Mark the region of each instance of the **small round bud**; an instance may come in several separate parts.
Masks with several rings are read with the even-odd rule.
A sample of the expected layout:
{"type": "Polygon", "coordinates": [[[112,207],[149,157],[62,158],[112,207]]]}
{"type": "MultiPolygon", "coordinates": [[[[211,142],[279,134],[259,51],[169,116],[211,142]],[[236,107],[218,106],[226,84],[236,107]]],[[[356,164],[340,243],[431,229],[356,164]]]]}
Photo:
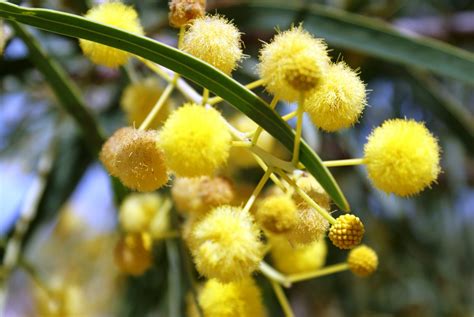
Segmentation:
{"type": "Polygon", "coordinates": [[[271,196],[266,198],[259,204],[256,215],[257,221],[264,229],[273,233],[283,233],[292,230],[296,225],[298,220],[297,217],[297,207],[292,198],[286,195],[280,195],[276,196],[271,196]]]}
{"type": "Polygon", "coordinates": [[[329,132],[335,131],[349,127],[356,123],[367,103],[365,86],[355,71],[354,71],[342,61],[338,63],[330,65],[326,74],[322,81],[321,85],[308,96],[304,103],[304,109],[309,115],[314,124],[323,130],[329,132]]]}
{"type": "Polygon", "coordinates": [[[347,262],[348,262],[350,270],[356,275],[361,277],[365,277],[370,275],[377,269],[378,263],[378,257],[375,251],[371,248],[365,245],[361,245],[351,250],[348,256],[347,262]]]}
{"type": "Polygon", "coordinates": [[[260,77],[264,80],[266,89],[271,93],[280,98],[290,102],[296,101],[303,92],[309,92],[313,90],[318,86],[325,75],[329,64],[329,59],[326,44],[321,40],[315,38],[300,27],[294,27],[289,30],[276,35],[272,42],[264,46],[260,53],[260,62],[259,69],[260,77]]]}
{"type": "Polygon", "coordinates": [[[153,191],[161,187],[166,184],[168,180],[168,176],[163,153],[157,145],[157,135],[156,131],[142,131],[127,127],[120,129],[111,136],[104,145],[100,154],[100,159],[111,175],[118,177],[125,186],[143,192],[153,191]]]}
{"type": "Polygon", "coordinates": [[[158,210],[162,202],[160,196],[154,193],[135,193],[127,196],[121,204],[119,212],[119,222],[126,233],[134,233],[146,231],[148,230],[151,222],[155,214],[158,210]]]}
{"type": "MultiPolygon", "coordinates": [[[[296,181],[296,185],[307,194],[320,206],[325,209],[330,210],[330,198],[323,188],[316,179],[312,176],[308,174],[302,174],[296,181]]],[[[293,199],[300,209],[307,209],[311,207],[307,203],[296,191],[293,195],[293,199]]]]}
{"type": "MultiPolygon", "coordinates": [[[[124,30],[125,31],[138,35],[143,35],[144,33],[139,21],[137,12],[131,7],[117,1],[113,2],[106,2],[90,9],[85,16],[85,18],[124,30]]],[[[82,39],[78,41],[83,52],[90,60],[96,64],[114,68],[125,64],[131,55],[130,53],[98,43],[82,39]]]]}
{"type": "Polygon", "coordinates": [[[213,174],[216,170],[225,164],[228,158],[232,139],[231,135],[225,120],[219,112],[213,108],[207,108],[194,104],[185,104],[172,113],[163,126],[160,136],[159,143],[164,152],[167,166],[179,176],[190,177],[204,176],[213,174]]]}
{"type": "Polygon", "coordinates": [[[311,208],[299,208],[297,214],[297,223],[294,229],[284,234],[292,244],[301,244],[305,245],[323,239],[329,227],[329,222],[315,210],[311,208]]]}
{"type": "Polygon", "coordinates": [[[436,139],[423,124],[413,120],[399,119],[394,119],[385,122],[371,133],[364,148],[366,166],[367,164],[368,175],[375,187],[387,193],[393,193],[403,197],[417,194],[435,182],[440,172],[439,159],[440,161],[440,149],[436,139]]]}
{"type": "Polygon", "coordinates": [[[335,222],[331,227],[329,231],[329,237],[333,244],[337,247],[341,249],[351,249],[360,244],[361,241],[365,232],[363,223],[361,222],[359,218],[352,214],[345,214],[338,217],[335,222]]]}
{"type": "MultiPolygon", "coordinates": [[[[153,78],[149,78],[140,82],[130,84],[125,89],[121,99],[121,107],[126,113],[128,124],[136,127],[140,126],[155,105],[162,93],[162,89],[160,87],[158,82],[153,78]]],[[[163,105],[149,127],[155,128],[166,120],[170,112],[171,105],[169,101],[166,101],[163,105]]]]}
{"type": "Polygon", "coordinates": [[[191,233],[191,239],[194,240],[191,246],[191,251],[193,255],[197,270],[203,275],[209,278],[215,278],[224,283],[240,280],[253,272],[258,266],[263,257],[263,245],[260,239],[260,233],[258,228],[255,224],[251,215],[247,212],[243,212],[241,208],[226,206],[222,206],[213,210],[195,225],[191,233]]]}
{"type": "Polygon", "coordinates": [[[199,18],[205,15],[206,1],[204,0],[171,0],[169,3],[169,8],[170,10],[169,15],[169,19],[170,25],[174,27],[179,28],[186,25],[196,18],[199,18]]]}
{"type": "Polygon", "coordinates": [[[291,245],[286,238],[277,236],[270,236],[271,250],[271,256],[276,268],[283,273],[288,274],[297,274],[315,270],[323,266],[326,260],[327,247],[325,240],[321,239],[317,241],[314,241],[306,245],[291,245]]]}
{"type": "Polygon", "coordinates": [[[218,16],[205,16],[195,20],[185,34],[184,37],[183,50],[188,53],[212,65],[229,75],[237,66],[238,61],[241,59],[243,54],[241,48],[240,32],[233,24],[222,17],[218,16]]]}
{"type": "Polygon", "coordinates": [[[252,278],[248,277],[240,281],[223,284],[217,280],[211,279],[206,282],[199,296],[199,303],[203,311],[204,316],[209,317],[242,317],[246,316],[251,317],[262,317],[267,316],[263,305],[261,292],[252,278]]]}
{"type": "Polygon", "coordinates": [[[149,269],[152,263],[152,247],[150,235],[145,233],[139,233],[135,234],[127,234],[118,241],[114,251],[114,256],[115,262],[119,269],[124,273],[136,276],[142,275],[146,271],[149,269]]]}

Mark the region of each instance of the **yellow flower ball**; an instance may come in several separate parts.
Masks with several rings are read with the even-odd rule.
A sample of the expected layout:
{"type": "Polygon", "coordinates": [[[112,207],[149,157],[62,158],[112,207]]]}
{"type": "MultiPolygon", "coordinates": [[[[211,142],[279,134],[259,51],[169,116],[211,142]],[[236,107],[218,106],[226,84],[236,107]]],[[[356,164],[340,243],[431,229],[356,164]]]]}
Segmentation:
{"type": "Polygon", "coordinates": [[[231,22],[222,17],[216,15],[214,16],[206,16],[194,20],[190,27],[184,35],[183,50],[188,53],[212,65],[229,75],[237,66],[238,61],[241,59],[243,55],[241,47],[240,32],[231,22]]]}
{"type": "Polygon", "coordinates": [[[65,280],[61,277],[56,275],[49,281],[47,281],[47,285],[38,286],[34,288],[34,301],[38,316],[58,317],[79,316],[89,315],[84,294],[84,290],[74,283],[65,280]],[[48,292],[44,292],[44,287],[47,287],[48,292]]]}
{"type": "Polygon", "coordinates": [[[143,192],[153,191],[161,187],[167,183],[168,179],[168,175],[163,152],[157,145],[156,139],[157,135],[156,131],[142,131],[128,127],[120,129],[111,136],[104,145],[100,154],[100,158],[104,165],[111,175],[117,176],[124,185],[130,188],[143,192]]]}
{"type": "MultiPolygon", "coordinates": [[[[144,35],[143,30],[140,24],[137,12],[131,7],[119,2],[105,2],[89,10],[85,16],[85,18],[127,31],[128,32],[138,35],[144,35]]],[[[127,52],[98,43],[82,39],[80,39],[79,42],[83,52],[90,60],[96,64],[114,68],[125,64],[131,55],[127,52]]]]}
{"type": "MultiPolygon", "coordinates": [[[[302,190],[320,206],[325,209],[330,210],[330,198],[323,188],[319,183],[314,177],[310,175],[305,173],[299,177],[296,181],[296,185],[302,190]]],[[[307,202],[296,192],[293,194],[293,198],[299,209],[306,209],[310,208],[307,202]]]]}
{"type": "Polygon", "coordinates": [[[360,244],[361,241],[365,232],[364,226],[358,217],[352,214],[345,214],[338,217],[335,222],[331,227],[329,231],[329,237],[333,244],[337,247],[341,249],[351,249],[360,244]]]}
{"type": "MultiPolygon", "coordinates": [[[[129,125],[137,127],[143,122],[158,100],[162,93],[162,90],[157,80],[153,78],[148,78],[148,79],[128,85],[125,89],[120,102],[122,108],[126,114],[128,123],[129,125]]],[[[171,101],[166,101],[162,106],[158,113],[150,125],[150,128],[155,128],[160,124],[164,122],[170,113],[171,105],[171,101]]]]}
{"type": "Polygon", "coordinates": [[[272,42],[264,46],[260,52],[260,62],[259,69],[260,77],[264,80],[266,89],[271,93],[280,98],[289,102],[296,101],[303,92],[309,92],[315,89],[320,83],[327,71],[330,61],[327,52],[327,48],[325,43],[321,39],[317,39],[300,27],[294,27],[289,30],[276,35],[272,42]]]}
{"type": "Polygon", "coordinates": [[[218,111],[213,108],[207,108],[194,104],[186,104],[181,107],[172,113],[162,128],[160,136],[159,143],[164,152],[167,166],[179,176],[188,177],[193,177],[211,175],[219,168],[225,164],[228,158],[231,145],[232,137],[225,120],[218,111]]]}
{"type": "Polygon", "coordinates": [[[365,245],[361,245],[351,250],[348,256],[347,262],[351,271],[356,275],[361,277],[365,277],[370,275],[377,269],[378,265],[378,257],[375,251],[371,248],[365,245]]]}
{"type": "Polygon", "coordinates": [[[197,215],[203,215],[218,206],[229,204],[234,200],[234,190],[231,182],[229,179],[222,177],[214,177],[202,176],[204,177],[189,178],[179,177],[175,179],[171,191],[172,197],[178,210],[183,213],[187,213],[197,215]]]}
{"type": "Polygon", "coordinates": [[[171,0],[169,3],[169,17],[170,25],[178,28],[186,25],[194,19],[202,17],[205,14],[206,0],[171,0]]]}
{"type": "Polygon", "coordinates": [[[440,172],[440,149],[436,139],[423,124],[413,120],[399,119],[394,119],[385,122],[371,133],[364,148],[365,156],[365,161],[367,168],[369,177],[376,188],[388,193],[393,193],[400,196],[409,196],[417,194],[435,182],[440,172]]]}
{"type": "Polygon", "coordinates": [[[223,284],[214,279],[208,280],[205,284],[199,296],[199,303],[203,311],[204,316],[209,317],[266,317],[265,309],[262,303],[262,296],[258,287],[252,278],[248,277],[240,281],[223,284]]]}
{"type": "Polygon", "coordinates": [[[321,240],[326,234],[329,227],[329,222],[315,210],[311,208],[299,208],[297,214],[297,221],[296,225],[293,230],[289,231],[285,235],[291,243],[296,245],[301,244],[305,245],[317,241],[321,240]]]}
{"type": "Polygon", "coordinates": [[[213,210],[195,225],[191,233],[192,244],[191,249],[197,269],[201,274],[209,278],[217,278],[221,283],[226,283],[239,280],[251,274],[258,266],[263,257],[263,245],[260,239],[260,233],[251,215],[240,208],[228,206],[221,206],[213,210]]]}
{"type": "Polygon", "coordinates": [[[327,253],[327,246],[325,240],[321,239],[317,241],[314,241],[306,245],[297,245],[293,247],[285,237],[273,236],[270,238],[271,248],[271,254],[272,260],[276,268],[283,273],[288,274],[297,274],[315,270],[323,266],[325,262],[327,253]]]}
{"type": "Polygon", "coordinates": [[[291,230],[297,225],[297,207],[292,198],[286,195],[279,195],[275,196],[270,196],[261,201],[256,212],[256,218],[258,222],[264,229],[273,233],[283,233],[291,230]]]}
{"type": "Polygon", "coordinates": [[[304,109],[309,115],[314,124],[324,131],[331,132],[350,127],[356,123],[367,103],[365,86],[359,77],[358,74],[343,62],[331,64],[320,86],[307,97],[304,103],[304,109]]]}
{"type": "Polygon", "coordinates": [[[117,244],[114,251],[114,256],[115,262],[119,269],[124,273],[136,276],[142,275],[146,271],[149,269],[152,263],[152,243],[150,235],[145,233],[137,233],[135,234],[128,234],[120,239],[117,244]]]}
{"type": "Polygon", "coordinates": [[[119,212],[119,222],[124,231],[128,233],[147,231],[154,216],[162,203],[161,197],[155,193],[132,193],[125,198],[120,207],[119,212]]]}

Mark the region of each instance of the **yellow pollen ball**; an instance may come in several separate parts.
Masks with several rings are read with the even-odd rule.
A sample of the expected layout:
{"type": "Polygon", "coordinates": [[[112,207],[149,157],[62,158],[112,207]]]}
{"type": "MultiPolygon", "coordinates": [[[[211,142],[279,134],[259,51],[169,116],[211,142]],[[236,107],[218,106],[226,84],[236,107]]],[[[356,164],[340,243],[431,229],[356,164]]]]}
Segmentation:
{"type": "Polygon", "coordinates": [[[111,175],[118,177],[123,184],[128,187],[143,192],[148,192],[156,190],[166,184],[168,180],[168,175],[164,159],[164,154],[157,145],[156,141],[157,135],[156,131],[142,131],[127,127],[120,129],[114,133],[104,145],[100,154],[100,158],[104,165],[111,175]]]}
{"type": "Polygon", "coordinates": [[[204,316],[209,317],[262,317],[267,316],[263,305],[261,292],[252,278],[248,277],[240,281],[223,284],[214,279],[208,280],[205,284],[199,296],[199,303],[203,311],[204,316]]]}
{"type": "Polygon", "coordinates": [[[315,270],[322,267],[326,261],[327,247],[325,240],[321,239],[310,243],[306,245],[298,245],[294,246],[290,244],[288,240],[283,237],[277,236],[273,236],[270,238],[271,248],[271,256],[276,268],[283,273],[288,274],[297,274],[315,270]]]}
{"type": "Polygon", "coordinates": [[[206,2],[205,0],[171,0],[169,3],[169,17],[170,25],[178,28],[184,26],[194,19],[204,16],[205,12],[206,2]]]}
{"type": "Polygon", "coordinates": [[[279,195],[277,196],[271,196],[266,198],[259,204],[256,215],[256,218],[259,224],[265,229],[273,233],[283,233],[293,229],[297,223],[297,207],[292,198],[286,195],[279,195]]]}
{"type": "MultiPolygon", "coordinates": [[[[302,190],[320,206],[325,209],[330,210],[330,198],[323,188],[316,179],[312,176],[308,174],[304,174],[296,180],[296,185],[302,190]]],[[[306,209],[310,207],[306,201],[296,192],[293,194],[293,198],[299,209],[306,209]]]]}
{"type": "Polygon", "coordinates": [[[159,208],[162,202],[161,197],[155,193],[134,193],[127,196],[121,204],[119,212],[119,222],[125,232],[130,233],[146,231],[148,230],[155,214],[159,208]]]}
{"type": "MultiPolygon", "coordinates": [[[[153,78],[149,78],[140,82],[128,85],[125,89],[121,99],[121,107],[126,113],[128,124],[137,127],[141,125],[158,100],[162,93],[162,89],[160,87],[158,82],[153,78]]],[[[151,123],[149,127],[155,128],[160,124],[164,122],[170,113],[171,105],[169,101],[167,101],[162,106],[157,115],[151,123]]]]}
{"type": "Polygon", "coordinates": [[[115,258],[115,262],[120,270],[125,273],[136,276],[141,275],[150,268],[152,261],[151,238],[149,234],[143,233],[139,233],[135,234],[128,234],[120,239],[117,244],[114,251],[115,258]]]}
{"type": "Polygon", "coordinates": [[[212,65],[229,75],[237,66],[238,61],[243,57],[241,46],[240,32],[233,24],[222,17],[217,16],[207,16],[194,20],[190,27],[184,35],[183,50],[188,53],[212,65]]]}
{"type": "Polygon", "coordinates": [[[377,269],[378,263],[378,257],[375,251],[371,248],[365,245],[361,245],[351,250],[348,256],[347,262],[351,271],[356,275],[361,277],[365,277],[370,275],[377,269]]]}
{"type": "Polygon", "coordinates": [[[355,124],[358,120],[367,103],[365,86],[359,77],[358,74],[343,62],[330,65],[325,77],[322,80],[321,85],[308,96],[304,103],[304,109],[309,115],[314,124],[323,130],[328,132],[332,132],[349,127],[355,124]]]}
{"type": "Polygon", "coordinates": [[[277,34],[271,43],[265,45],[260,52],[260,64],[258,69],[261,77],[264,80],[266,89],[271,93],[280,98],[289,102],[296,101],[303,92],[309,92],[315,89],[320,83],[322,79],[326,74],[330,61],[327,52],[327,45],[320,39],[315,38],[300,27],[294,27],[287,31],[277,34]]]}
{"type": "Polygon", "coordinates": [[[211,175],[219,168],[225,164],[228,158],[231,145],[232,137],[225,120],[218,111],[212,108],[207,108],[194,104],[185,104],[171,114],[161,130],[159,143],[164,152],[167,166],[179,176],[188,177],[193,177],[211,175]]]}
{"type": "Polygon", "coordinates": [[[345,214],[338,217],[335,222],[330,228],[329,233],[329,237],[333,244],[337,247],[341,249],[351,249],[360,244],[363,237],[365,231],[363,223],[361,222],[359,218],[352,214],[345,214]]]}
{"type": "Polygon", "coordinates": [[[204,177],[188,178],[176,178],[171,189],[172,197],[178,210],[181,212],[196,215],[203,215],[211,210],[215,207],[222,205],[229,204],[234,200],[234,190],[231,181],[223,177],[214,177],[202,176],[204,177]]]}
{"type": "Polygon", "coordinates": [[[251,215],[240,208],[228,206],[221,206],[212,211],[196,224],[193,227],[190,238],[193,240],[191,244],[191,249],[197,269],[200,273],[208,278],[215,278],[224,283],[240,280],[253,272],[258,266],[263,257],[263,245],[260,239],[260,232],[251,215]]]}
{"type": "Polygon", "coordinates": [[[293,230],[290,231],[284,234],[292,244],[301,244],[305,245],[320,240],[325,236],[327,231],[329,227],[329,222],[315,210],[311,208],[299,208],[297,214],[297,221],[296,225],[293,230]]]}
{"type": "MultiPolygon", "coordinates": [[[[85,16],[87,19],[121,29],[128,32],[138,35],[143,35],[144,33],[139,21],[137,12],[131,7],[119,2],[105,2],[89,10],[85,16]]],[[[130,53],[98,43],[82,39],[79,39],[80,45],[83,52],[90,60],[96,64],[114,68],[125,64],[131,55],[130,53]]]]}
{"type": "Polygon", "coordinates": [[[409,196],[417,194],[435,182],[440,172],[440,149],[436,139],[428,130],[424,125],[413,120],[399,119],[394,119],[385,122],[371,133],[364,148],[365,156],[365,162],[367,166],[368,175],[375,187],[387,193],[393,193],[400,196],[409,196]]]}

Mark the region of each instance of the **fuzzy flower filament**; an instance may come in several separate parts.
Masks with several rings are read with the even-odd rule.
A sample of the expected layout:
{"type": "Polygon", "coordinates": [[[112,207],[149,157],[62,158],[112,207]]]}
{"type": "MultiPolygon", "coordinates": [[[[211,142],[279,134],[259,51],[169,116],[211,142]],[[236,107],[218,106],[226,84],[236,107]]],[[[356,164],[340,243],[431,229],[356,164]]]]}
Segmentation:
{"type": "MultiPolygon", "coordinates": [[[[144,33],[136,11],[131,7],[119,2],[105,2],[89,10],[85,16],[85,18],[127,31],[128,32],[138,35],[143,35],[144,33]]],[[[83,52],[90,60],[96,64],[114,68],[125,64],[128,60],[130,56],[130,53],[98,43],[82,39],[80,39],[79,42],[83,52]]]]}

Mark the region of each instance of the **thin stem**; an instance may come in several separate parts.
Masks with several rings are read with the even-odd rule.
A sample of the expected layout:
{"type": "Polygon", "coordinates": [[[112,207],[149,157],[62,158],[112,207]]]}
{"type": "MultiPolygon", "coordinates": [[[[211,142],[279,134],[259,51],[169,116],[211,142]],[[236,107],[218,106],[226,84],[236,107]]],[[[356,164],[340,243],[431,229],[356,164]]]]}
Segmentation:
{"type": "Polygon", "coordinates": [[[255,188],[253,192],[243,209],[244,212],[249,212],[255,201],[257,197],[260,193],[264,186],[268,180],[273,170],[272,168],[268,168],[265,172],[264,174],[255,188]]]}
{"type": "Polygon", "coordinates": [[[181,267],[179,251],[177,241],[169,240],[166,243],[166,248],[169,266],[168,267],[168,283],[169,291],[168,316],[173,317],[177,317],[182,316],[181,309],[181,295],[182,291],[181,288],[181,272],[180,267],[181,267]]]}
{"type": "Polygon", "coordinates": [[[272,280],[270,280],[270,282],[277,298],[280,304],[285,315],[285,317],[294,317],[295,315],[293,312],[288,300],[283,290],[279,284],[272,280]]]}
{"type": "Polygon", "coordinates": [[[336,264],[325,267],[314,271],[296,274],[291,275],[287,276],[287,279],[291,282],[298,282],[307,280],[335,273],[343,271],[350,269],[348,265],[345,261],[344,263],[336,264]]]}
{"type": "MultiPolygon", "coordinates": [[[[274,184],[278,186],[281,190],[286,191],[287,189],[281,182],[278,178],[273,172],[270,176],[270,178],[274,184]]],[[[267,165],[259,156],[254,153],[252,153],[253,156],[256,161],[262,169],[263,169],[265,173],[269,168],[267,165]]]]}
{"type": "Polygon", "coordinates": [[[232,141],[232,146],[237,147],[243,147],[248,148],[252,147],[252,144],[250,142],[244,141],[232,141]]]}
{"type": "Polygon", "coordinates": [[[323,217],[331,224],[334,224],[336,221],[325,209],[320,206],[306,193],[298,187],[294,180],[293,180],[284,172],[282,170],[276,169],[276,172],[292,186],[295,190],[303,199],[307,203],[313,208],[323,217]]]}
{"type": "Polygon", "coordinates": [[[297,111],[292,111],[294,112],[291,112],[283,116],[282,117],[283,120],[286,121],[287,121],[297,116],[297,111]]]}
{"type": "Polygon", "coordinates": [[[179,231],[175,230],[170,230],[172,231],[168,231],[164,232],[157,237],[158,240],[165,239],[171,239],[180,237],[180,235],[179,231]]]}
{"type": "Polygon", "coordinates": [[[299,154],[301,139],[302,132],[303,118],[303,112],[304,96],[305,95],[301,94],[300,99],[297,106],[297,115],[296,113],[297,119],[296,132],[293,151],[292,164],[296,167],[299,161],[299,154]]]}
{"type": "Polygon", "coordinates": [[[131,83],[135,83],[139,82],[139,77],[132,64],[131,60],[123,66],[126,73],[129,78],[131,83]]]}
{"type": "Polygon", "coordinates": [[[269,280],[277,282],[281,284],[286,287],[290,287],[291,286],[291,282],[289,282],[285,275],[279,272],[262,260],[259,265],[259,269],[261,273],[269,279],[269,280]]]}
{"type": "Polygon", "coordinates": [[[179,31],[178,40],[178,49],[182,49],[184,41],[185,27],[183,26],[181,26],[179,31]]]}
{"type": "Polygon", "coordinates": [[[203,88],[202,100],[201,103],[202,105],[206,105],[208,101],[209,97],[209,90],[207,88],[203,88]]]}
{"type": "Polygon", "coordinates": [[[53,296],[51,291],[49,288],[41,278],[36,270],[33,266],[22,258],[20,258],[18,262],[19,267],[23,269],[28,275],[35,284],[51,299],[53,296]]]}
{"type": "MultiPolygon", "coordinates": [[[[244,86],[249,89],[253,89],[263,85],[263,80],[261,79],[254,81],[246,85],[244,86]]],[[[216,96],[217,97],[210,98],[207,104],[214,105],[223,101],[224,100],[220,97],[216,96]]]]}
{"type": "Polygon", "coordinates": [[[363,158],[354,158],[354,159],[334,160],[329,161],[325,161],[323,162],[324,166],[328,167],[332,167],[351,166],[360,165],[365,164],[365,159],[363,158]]]}
{"type": "Polygon", "coordinates": [[[142,123],[139,128],[139,130],[146,130],[150,125],[158,114],[162,107],[170,96],[176,85],[176,82],[179,77],[180,76],[176,74],[174,80],[169,84],[167,86],[154,106],[150,112],[142,123]]]}
{"type": "MultiPolygon", "coordinates": [[[[257,144],[258,140],[260,136],[263,131],[263,128],[260,126],[258,126],[256,130],[252,140],[252,144],[257,144]]],[[[276,106],[278,102],[279,98],[275,96],[272,100],[269,106],[270,109],[274,109],[276,106]]]]}

